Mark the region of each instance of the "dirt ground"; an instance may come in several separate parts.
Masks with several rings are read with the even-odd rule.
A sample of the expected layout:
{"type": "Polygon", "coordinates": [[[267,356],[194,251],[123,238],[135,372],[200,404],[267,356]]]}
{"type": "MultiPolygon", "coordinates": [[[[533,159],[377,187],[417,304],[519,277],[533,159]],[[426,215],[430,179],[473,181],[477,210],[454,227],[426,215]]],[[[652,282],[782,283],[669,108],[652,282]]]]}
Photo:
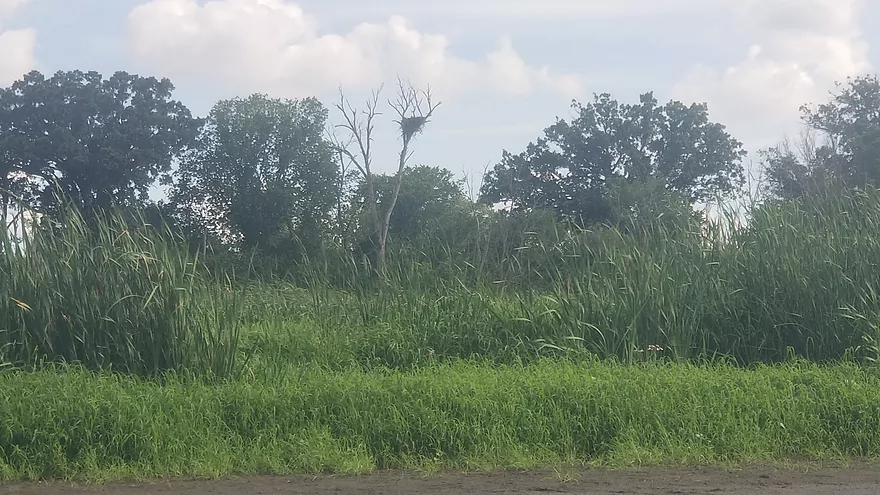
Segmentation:
{"type": "Polygon", "coordinates": [[[328,476],[310,477],[259,477],[213,481],[165,481],[142,484],[123,484],[92,486],[75,486],[67,484],[44,484],[0,485],[0,493],[20,495],[92,495],[99,494],[144,495],[150,494],[181,495],[309,494],[313,495],[336,494],[374,495],[381,494],[437,494],[441,495],[488,494],[567,494],[598,495],[615,494],[688,495],[693,494],[738,495],[742,494],[827,495],[837,494],[864,495],[880,493],[880,469],[862,466],[842,469],[826,467],[809,469],[786,470],[764,467],[753,467],[741,469],[655,469],[618,471],[569,469],[557,472],[510,472],[486,474],[446,474],[425,476],[409,473],[382,473],[357,477],[328,476]]]}

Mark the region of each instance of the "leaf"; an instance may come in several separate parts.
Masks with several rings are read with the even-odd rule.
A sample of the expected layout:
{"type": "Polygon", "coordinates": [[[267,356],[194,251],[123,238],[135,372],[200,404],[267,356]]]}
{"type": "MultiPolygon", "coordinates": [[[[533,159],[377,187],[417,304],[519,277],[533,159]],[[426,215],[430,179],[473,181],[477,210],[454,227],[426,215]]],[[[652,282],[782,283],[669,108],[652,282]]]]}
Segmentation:
{"type": "Polygon", "coordinates": [[[15,298],[10,298],[18,307],[28,312],[32,312],[32,308],[27,304],[15,298]]]}

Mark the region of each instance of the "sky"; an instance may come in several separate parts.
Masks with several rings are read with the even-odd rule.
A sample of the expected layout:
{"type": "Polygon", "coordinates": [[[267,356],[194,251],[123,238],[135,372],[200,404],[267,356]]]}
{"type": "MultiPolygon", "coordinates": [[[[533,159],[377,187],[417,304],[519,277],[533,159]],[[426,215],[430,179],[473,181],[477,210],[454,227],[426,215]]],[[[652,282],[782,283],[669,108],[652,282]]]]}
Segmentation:
{"type": "MultiPolygon", "coordinates": [[[[442,101],[425,133],[417,138],[411,163],[446,167],[478,187],[483,171],[499,161],[503,150],[519,153],[558,118],[571,118],[571,100],[588,101],[594,93],[610,93],[621,102],[638,103],[638,95],[651,90],[660,101],[707,102],[711,120],[722,123],[751,153],[800,132],[799,106],[826,102],[835,82],[876,72],[880,59],[880,30],[870,29],[880,21],[880,0],[867,0],[285,0],[0,0],[0,85],[8,85],[33,68],[49,74],[58,70],[96,70],[107,76],[118,70],[172,79],[176,96],[198,116],[206,115],[216,100],[260,92],[283,98],[319,97],[330,109],[331,124],[342,121],[334,107],[340,86],[355,107],[361,108],[370,92],[384,83],[382,103],[392,96],[398,75],[420,89],[430,86],[436,100],[442,101]]],[[[375,168],[387,173],[396,167],[397,140],[389,107],[377,122],[375,168]]]]}

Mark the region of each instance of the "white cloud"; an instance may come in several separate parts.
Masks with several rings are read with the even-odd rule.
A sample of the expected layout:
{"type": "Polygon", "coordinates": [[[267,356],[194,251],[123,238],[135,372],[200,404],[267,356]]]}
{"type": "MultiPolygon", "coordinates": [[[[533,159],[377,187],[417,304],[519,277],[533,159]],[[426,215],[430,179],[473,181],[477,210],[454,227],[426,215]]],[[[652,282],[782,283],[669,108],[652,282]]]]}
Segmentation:
{"type": "Polygon", "coordinates": [[[463,59],[450,52],[450,39],[442,34],[424,33],[415,28],[403,16],[393,15],[383,23],[360,23],[345,33],[322,33],[316,18],[287,0],[213,0],[203,3],[192,0],[152,0],[137,7],[130,13],[128,21],[131,46],[135,56],[173,79],[220,80],[239,89],[270,91],[277,94],[298,95],[332,91],[339,85],[354,89],[368,88],[393,79],[397,74],[421,86],[430,84],[438,96],[447,98],[464,92],[481,91],[517,96],[543,91],[561,93],[567,98],[580,96],[581,82],[576,76],[557,74],[548,69],[529,66],[516,51],[508,38],[501,39],[496,49],[480,60],[463,59]]]}
{"type": "Polygon", "coordinates": [[[844,81],[846,77],[861,75],[870,69],[867,42],[862,38],[859,27],[860,0],[742,0],[729,5],[740,26],[754,40],[742,61],[723,69],[705,65],[697,65],[672,91],[675,98],[708,102],[713,118],[729,125],[736,136],[755,146],[771,145],[786,133],[794,132],[799,126],[799,107],[805,103],[824,102],[835,81],[844,81]]]}
{"type": "Polygon", "coordinates": [[[697,12],[712,12],[716,7],[714,2],[730,0],[717,0],[710,2],[699,0],[538,0],[455,0],[433,1],[391,0],[373,0],[369,2],[361,0],[304,0],[318,9],[328,11],[333,10],[346,17],[369,15],[377,11],[395,11],[407,16],[430,17],[440,17],[486,21],[487,19],[508,21],[515,20],[531,21],[556,19],[605,20],[617,18],[650,17],[658,15],[691,15],[697,12]]]}
{"type": "Polygon", "coordinates": [[[35,67],[36,63],[34,53],[36,38],[36,31],[31,29],[0,31],[0,85],[8,85],[20,78],[35,67]]]}
{"type": "Polygon", "coordinates": [[[13,15],[15,11],[30,0],[0,0],[0,85],[7,85],[18,79],[36,66],[35,54],[36,36],[36,31],[32,29],[3,30],[4,22],[13,15]]]}

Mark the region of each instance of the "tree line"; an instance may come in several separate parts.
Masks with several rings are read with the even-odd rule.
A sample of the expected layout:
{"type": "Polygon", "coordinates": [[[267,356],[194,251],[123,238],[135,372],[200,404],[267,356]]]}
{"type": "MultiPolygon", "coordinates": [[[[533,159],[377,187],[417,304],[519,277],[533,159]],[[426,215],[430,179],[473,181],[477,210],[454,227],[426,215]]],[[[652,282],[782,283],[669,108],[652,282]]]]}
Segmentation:
{"type": "MultiPolygon", "coordinates": [[[[463,249],[480,227],[492,223],[523,227],[522,218],[550,219],[579,227],[629,226],[642,221],[699,221],[693,206],[721,198],[736,198],[744,194],[746,151],[721,123],[711,121],[706,103],[661,102],[650,92],[641,95],[637,103],[621,103],[607,93],[594,95],[590,102],[572,101],[573,119],[557,119],[520,152],[502,151],[500,161],[487,170],[475,199],[464,191],[464,183],[441,165],[409,162],[418,139],[444,107],[429,92],[398,80],[395,94],[386,99],[383,88],[376,89],[364,107],[353,106],[342,91],[330,109],[316,98],[286,99],[259,93],[218,101],[205,118],[197,117],[173,95],[175,87],[167,78],[144,77],[120,71],[105,79],[99,72],[59,71],[49,78],[34,70],[0,92],[0,222],[5,223],[28,211],[61,221],[61,202],[68,201],[85,213],[115,208],[145,211],[170,223],[188,238],[193,248],[241,255],[248,252],[295,262],[333,249],[366,258],[380,271],[390,245],[415,248],[440,241],[450,250],[463,249]],[[373,155],[374,129],[386,119],[398,130],[398,157],[388,174],[377,173],[373,155]],[[153,203],[148,193],[157,183],[168,187],[168,197],[153,203]]],[[[864,75],[839,84],[826,103],[801,107],[805,133],[759,153],[758,162],[767,180],[760,190],[769,202],[804,200],[850,188],[877,186],[880,179],[880,79],[864,75]]],[[[495,229],[495,235],[516,235],[495,229]]]]}

